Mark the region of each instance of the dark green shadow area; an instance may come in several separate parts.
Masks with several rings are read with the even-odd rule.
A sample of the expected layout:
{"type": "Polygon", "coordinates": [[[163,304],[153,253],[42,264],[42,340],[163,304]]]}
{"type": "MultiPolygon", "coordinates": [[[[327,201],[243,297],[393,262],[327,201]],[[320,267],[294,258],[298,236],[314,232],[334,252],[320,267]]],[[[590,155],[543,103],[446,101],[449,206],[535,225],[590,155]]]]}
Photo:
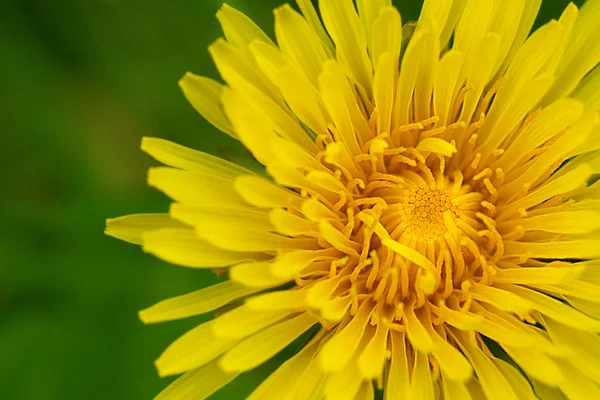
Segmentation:
{"type": "MultiPolygon", "coordinates": [[[[176,83],[186,71],[217,78],[216,70],[208,55],[207,46],[221,34],[214,15],[221,4],[218,0],[143,1],[139,0],[3,0],[0,5],[0,222],[0,398],[18,400],[139,400],[153,398],[170,379],[159,379],[152,362],[170,342],[203,319],[199,318],[144,327],[137,317],[137,311],[162,299],[198,289],[217,281],[211,272],[174,267],[141,252],[140,248],[103,236],[105,218],[139,212],[166,211],[169,201],[146,185],[146,169],[155,163],[138,149],[143,135],[169,139],[246,165],[251,159],[240,145],[208,124],[187,104],[176,83]]],[[[257,370],[244,375],[213,398],[241,399],[287,356],[282,355],[257,370]]],[[[272,9],[282,3],[278,0],[231,0],[229,4],[246,12],[272,36],[272,9]]],[[[538,22],[558,17],[568,1],[545,1],[538,22]]],[[[422,1],[397,1],[405,22],[417,18],[422,1]]]]}

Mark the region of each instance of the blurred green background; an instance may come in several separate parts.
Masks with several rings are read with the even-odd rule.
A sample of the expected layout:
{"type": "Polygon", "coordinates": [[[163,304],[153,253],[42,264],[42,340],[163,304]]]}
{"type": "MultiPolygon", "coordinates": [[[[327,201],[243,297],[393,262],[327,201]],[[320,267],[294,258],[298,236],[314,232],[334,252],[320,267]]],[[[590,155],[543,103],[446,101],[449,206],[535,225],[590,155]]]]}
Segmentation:
{"type": "MultiPolygon", "coordinates": [[[[141,252],[138,247],[103,236],[105,218],[138,212],[164,212],[168,206],[167,198],[145,186],[146,169],[154,163],[138,149],[142,135],[165,138],[233,160],[246,163],[248,155],[237,143],[208,124],[187,104],[176,83],[186,70],[216,78],[217,74],[206,47],[221,34],[215,16],[221,2],[217,0],[142,1],[138,0],[2,0],[0,6],[0,284],[0,399],[64,400],[75,399],[151,399],[171,380],[158,378],[152,362],[166,346],[186,330],[201,321],[203,317],[145,327],[137,318],[137,311],[167,297],[192,291],[216,281],[211,272],[171,266],[141,252]]],[[[281,0],[231,0],[229,4],[247,13],[273,37],[272,10],[281,0]]],[[[278,364],[276,359],[256,371],[248,373],[213,397],[223,399],[241,399],[278,364]]],[[[568,0],[545,1],[537,24],[559,16],[568,0]]],[[[416,20],[422,1],[397,1],[404,21],[416,20]]]]}

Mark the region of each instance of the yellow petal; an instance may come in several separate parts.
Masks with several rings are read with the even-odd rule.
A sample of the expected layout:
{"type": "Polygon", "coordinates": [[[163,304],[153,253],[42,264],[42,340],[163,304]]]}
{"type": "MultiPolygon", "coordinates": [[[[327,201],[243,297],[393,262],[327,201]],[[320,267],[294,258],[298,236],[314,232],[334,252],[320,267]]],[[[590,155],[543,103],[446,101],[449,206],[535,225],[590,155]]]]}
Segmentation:
{"type": "Polygon", "coordinates": [[[148,184],[160,190],[176,201],[193,205],[213,206],[220,205],[224,207],[241,208],[247,208],[248,204],[235,192],[232,179],[199,173],[164,167],[156,167],[150,169],[148,173],[148,184]]]}
{"type": "Polygon", "coordinates": [[[227,373],[220,369],[216,361],[215,361],[195,370],[190,371],[179,378],[162,391],[154,400],[201,400],[205,399],[237,377],[238,373],[227,373]]]}
{"type": "Polygon", "coordinates": [[[272,182],[260,177],[247,175],[249,176],[241,176],[236,179],[234,184],[236,192],[248,203],[258,207],[279,208],[285,208],[291,204],[299,204],[302,200],[298,195],[288,190],[278,186],[272,182]]]}
{"type": "Polygon", "coordinates": [[[572,263],[571,265],[560,266],[554,267],[548,266],[540,268],[521,268],[499,269],[494,277],[494,282],[521,284],[558,284],[572,280],[579,276],[585,268],[572,263]]]}
{"type": "Polygon", "coordinates": [[[296,339],[316,323],[316,319],[305,313],[298,316],[276,324],[269,327],[235,345],[231,350],[227,351],[219,361],[219,364],[224,371],[229,372],[242,372],[256,367],[272,357],[296,339]]]}
{"type": "Polygon", "coordinates": [[[212,334],[218,338],[225,340],[230,340],[241,339],[273,324],[289,315],[289,311],[282,310],[268,311],[254,311],[247,305],[242,305],[218,317],[210,323],[209,327],[212,334]]]}
{"type": "Polygon", "coordinates": [[[600,383],[600,372],[597,367],[600,362],[600,339],[598,335],[580,331],[559,323],[548,318],[544,318],[544,324],[553,341],[561,345],[569,347],[569,359],[581,372],[595,381],[600,383]]]}
{"type": "Polygon", "coordinates": [[[315,239],[294,239],[274,233],[259,230],[259,229],[237,227],[233,225],[207,224],[202,228],[195,231],[201,238],[214,245],[222,249],[240,252],[268,252],[277,250],[296,249],[310,249],[315,248],[315,239]]]}
{"type": "Polygon", "coordinates": [[[276,158],[269,145],[277,136],[270,126],[251,109],[247,106],[246,102],[240,93],[227,88],[224,90],[222,98],[225,111],[231,122],[242,143],[249,149],[252,154],[261,164],[266,165],[276,158]]]}
{"type": "Polygon", "coordinates": [[[442,389],[445,400],[473,400],[467,388],[464,383],[455,382],[449,379],[444,375],[442,373],[442,389]]]}
{"type": "Polygon", "coordinates": [[[555,233],[574,234],[583,234],[592,232],[600,229],[600,211],[565,211],[563,212],[557,212],[534,216],[530,218],[527,218],[512,222],[506,225],[515,228],[519,226],[528,231],[537,230],[555,233]]]}
{"type": "Polygon", "coordinates": [[[380,56],[376,69],[374,81],[374,99],[377,110],[377,130],[378,134],[387,133],[391,133],[391,120],[394,97],[394,86],[396,70],[396,59],[392,58],[391,54],[386,52],[380,56]]]}
{"type": "Polygon", "coordinates": [[[433,379],[427,355],[419,351],[415,351],[415,364],[413,369],[410,390],[411,388],[411,399],[435,400],[435,396],[433,379]]]}
{"type": "Polygon", "coordinates": [[[349,323],[335,334],[322,348],[319,354],[320,363],[322,368],[326,371],[343,371],[343,369],[348,363],[354,354],[361,340],[369,318],[373,310],[373,306],[366,300],[360,307],[357,314],[351,319],[349,323]]]}
{"type": "Polygon", "coordinates": [[[409,369],[406,348],[406,341],[403,333],[392,331],[391,334],[391,359],[390,366],[386,382],[385,391],[386,400],[401,400],[409,398],[411,391],[409,377],[409,369]]]}
{"type": "Polygon", "coordinates": [[[444,155],[442,156],[450,157],[457,151],[456,147],[447,141],[440,138],[426,138],[421,140],[417,146],[417,150],[421,152],[429,152],[444,155]]]}
{"type": "Polygon", "coordinates": [[[227,281],[209,286],[194,292],[164,300],[154,305],[139,312],[140,319],[145,323],[152,323],[179,319],[201,314],[217,309],[237,299],[256,292],[256,289],[243,286],[231,281],[227,281]]]}
{"type": "Polygon", "coordinates": [[[322,66],[331,56],[323,46],[316,32],[311,29],[308,22],[287,4],[280,7],[275,10],[275,31],[278,44],[284,54],[293,62],[296,67],[301,69],[313,86],[317,87],[317,79],[321,71],[322,66]]]}
{"type": "Polygon", "coordinates": [[[221,8],[216,15],[220,23],[226,38],[231,43],[239,47],[247,47],[253,41],[257,39],[269,44],[274,45],[270,38],[246,15],[227,4],[223,4],[221,8]]]}
{"type": "Polygon", "coordinates": [[[493,305],[503,310],[509,311],[521,315],[522,315],[532,310],[532,306],[529,302],[510,291],[477,283],[473,283],[470,292],[474,299],[493,305]]]}
{"type": "Polygon", "coordinates": [[[161,355],[155,362],[157,368],[161,376],[168,376],[184,372],[201,366],[208,363],[233,346],[237,341],[233,339],[224,339],[216,337],[212,332],[210,327],[213,321],[209,321],[202,324],[184,334],[171,344],[161,355]]]}
{"type": "MultiPolygon", "coordinates": [[[[372,25],[371,40],[373,66],[379,65],[380,59],[384,53],[388,53],[393,63],[393,70],[392,77],[395,77],[397,73],[398,62],[400,54],[402,34],[402,23],[400,14],[396,8],[391,6],[380,8],[372,25]]],[[[390,90],[395,89],[391,85],[390,90]]],[[[373,3],[367,0],[366,3],[373,3]]]]}
{"type": "Polygon", "coordinates": [[[229,272],[230,279],[244,286],[256,288],[267,288],[281,285],[292,279],[284,276],[283,277],[272,274],[272,267],[271,263],[265,262],[251,262],[249,263],[242,263],[232,267],[229,272]]]}
{"type": "Polygon", "coordinates": [[[568,98],[560,99],[546,107],[541,111],[506,150],[499,162],[498,165],[508,171],[529,152],[535,149],[550,139],[577,122],[583,114],[584,108],[581,102],[568,98]]]}
{"type": "Polygon", "coordinates": [[[537,400],[536,396],[532,390],[531,386],[527,379],[523,375],[522,373],[505,361],[495,358],[492,360],[513,389],[514,393],[518,394],[520,399],[527,400],[537,400]]]}
{"type": "Polygon", "coordinates": [[[585,184],[592,173],[592,168],[586,164],[582,164],[548,182],[521,199],[511,203],[506,209],[501,212],[501,215],[509,215],[521,208],[526,209],[539,204],[556,195],[572,191],[585,184]]]}
{"type": "Polygon", "coordinates": [[[568,326],[579,329],[586,332],[600,332],[600,320],[596,320],[549,296],[526,288],[515,285],[501,284],[497,284],[512,292],[532,304],[534,309],[551,318],[568,326]]]}
{"type": "Polygon", "coordinates": [[[259,260],[267,258],[264,254],[253,252],[232,252],[218,248],[198,238],[192,229],[180,229],[173,228],[169,229],[162,229],[143,234],[143,250],[167,261],[179,265],[197,268],[205,268],[224,267],[247,260],[259,260]]]}
{"type": "Polygon", "coordinates": [[[186,226],[173,219],[167,214],[134,214],[106,220],[105,234],[135,244],[142,245],[142,236],[146,233],[155,230],[166,228],[182,228],[186,226]]]}
{"type": "Polygon", "coordinates": [[[566,259],[575,259],[579,258],[583,259],[596,258],[600,257],[600,249],[597,245],[597,239],[577,239],[575,240],[565,240],[556,242],[536,243],[508,241],[505,242],[505,256],[509,257],[511,256],[515,257],[524,256],[528,258],[566,259]]]}
{"type": "Polygon", "coordinates": [[[438,65],[434,79],[434,89],[433,96],[434,112],[439,118],[439,125],[445,125],[447,122],[459,89],[460,80],[460,74],[464,61],[463,53],[453,49],[445,53],[442,57],[438,65]]]}
{"type": "Polygon", "coordinates": [[[370,134],[366,132],[368,127],[357,105],[347,78],[341,66],[333,61],[327,61],[323,67],[323,71],[319,77],[319,86],[323,102],[336,127],[342,142],[347,146],[348,150],[351,155],[357,155],[361,153],[357,133],[365,137],[370,134]]]}
{"type": "Polygon", "coordinates": [[[323,46],[325,47],[330,54],[335,54],[335,48],[330,38],[325,30],[317,13],[317,12],[312,3],[311,0],[295,0],[302,13],[307,22],[311,28],[319,37],[323,46]]]}
{"type": "Polygon", "coordinates": [[[583,374],[568,361],[563,361],[560,366],[566,379],[558,386],[568,399],[573,400],[584,400],[600,398],[600,387],[597,382],[594,381],[583,374]]]}
{"type": "MultiPolygon", "coordinates": [[[[311,361],[317,350],[322,335],[318,334],[310,343],[305,346],[295,355],[286,361],[257,387],[248,398],[248,400],[291,399],[292,393],[299,395],[297,390],[290,390],[290,382],[302,382],[302,388],[306,389],[309,385],[304,375],[311,370],[310,365],[311,361]]],[[[300,397],[301,398],[308,398],[308,396],[300,397]]],[[[315,370],[319,371],[315,368],[311,369],[315,370]]]]}
{"type": "Polygon", "coordinates": [[[283,309],[298,310],[305,308],[306,304],[307,292],[306,290],[285,290],[281,291],[277,291],[251,297],[246,300],[246,303],[250,309],[258,311],[266,311],[283,309]]]}
{"type": "Polygon", "coordinates": [[[267,210],[234,208],[228,208],[215,206],[211,207],[195,206],[190,206],[185,204],[173,203],[170,208],[170,214],[173,218],[200,229],[206,229],[216,224],[223,224],[240,226],[246,228],[253,228],[266,231],[273,231],[275,228],[269,220],[269,215],[267,210]]]}
{"type": "Polygon", "coordinates": [[[502,373],[487,355],[472,341],[471,337],[459,333],[455,331],[455,335],[458,339],[466,355],[470,360],[473,366],[483,390],[488,399],[493,400],[506,400],[510,399],[515,400],[519,399],[502,373]]]}
{"type": "Polygon", "coordinates": [[[372,87],[372,66],[367,53],[367,47],[364,32],[360,26],[360,21],[353,4],[352,0],[321,0],[319,3],[322,18],[326,27],[336,46],[338,60],[346,67],[351,74],[352,78],[365,90],[368,97],[371,97],[372,87]]]}
{"type": "Polygon", "coordinates": [[[300,70],[289,64],[280,51],[262,42],[254,42],[251,46],[251,50],[259,66],[263,72],[272,82],[278,86],[285,100],[293,112],[317,135],[323,134],[327,134],[327,123],[329,119],[322,104],[320,96],[316,88],[300,70]]]}
{"type": "Polygon", "coordinates": [[[315,223],[300,216],[293,214],[288,211],[281,209],[275,209],[270,214],[270,220],[275,227],[276,231],[282,234],[290,236],[306,235],[313,236],[318,232],[318,225],[315,223]]]}
{"type": "Polygon", "coordinates": [[[185,96],[195,109],[209,122],[220,130],[237,139],[238,135],[234,131],[227,117],[223,111],[221,104],[221,97],[223,90],[223,86],[219,83],[209,78],[198,76],[188,72],[184,76],[178,83],[185,96]]]}
{"type": "Polygon", "coordinates": [[[555,364],[553,360],[541,351],[537,351],[533,349],[518,349],[507,346],[503,346],[504,349],[511,358],[530,376],[542,382],[551,386],[556,386],[565,379],[565,378],[559,367],[555,364]]]}
{"type": "Polygon", "coordinates": [[[430,353],[439,349],[438,345],[434,341],[421,322],[416,316],[414,310],[410,304],[403,309],[406,328],[406,334],[410,341],[411,345],[421,352],[430,353]]]}
{"type": "Polygon", "coordinates": [[[389,329],[379,322],[376,329],[376,332],[358,357],[358,367],[363,377],[369,379],[374,379],[380,376],[383,372],[386,355],[389,329]]]}
{"type": "Polygon", "coordinates": [[[203,174],[222,177],[229,178],[241,175],[253,175],[253,172],[226,160],[195,150],[177,144],[163,139],[148,137],[142,138],[141,149],[162,163],[172,167],[189,171],[198,172],[203,174]]]}

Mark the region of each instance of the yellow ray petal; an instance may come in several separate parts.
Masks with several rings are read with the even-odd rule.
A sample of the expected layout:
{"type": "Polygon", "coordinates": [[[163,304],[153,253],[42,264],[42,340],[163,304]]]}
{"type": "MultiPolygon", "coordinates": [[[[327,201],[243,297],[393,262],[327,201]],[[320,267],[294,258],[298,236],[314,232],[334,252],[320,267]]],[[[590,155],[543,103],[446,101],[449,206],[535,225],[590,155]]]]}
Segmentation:
{"type": "Polygon", "coordinates": [[[586,333],[559,323],[548,318],[544,318],[544,324],[553,341],[561,345],[569,347],[569,360],[584,374],[596,382],[600,382],[600,372],[597,367],[600,362],[600,338],[595,334],[586,333]]]}
{"type": "Polygon", "coordinates": [[[231,347],[236,343],[235,339],[225,339],[216,337],[212,332],[210,328],[214,321],[210,321],[202,324],[184,334],[171,344],[161,355],[155,362],[158,371],[161,376],[167,376],[181,373],[201,366],[213,360],[231,347]]]}
{"type": "Polygon", "coordinates": [[[504,290],[509,290],[532,304],[534,309],[547,316],[566,325],[579,329],[585,332],[600,332],[600,320],[594,319],[555,299],[547,295],[522,287],[516,285],[502,284],[497,285],[506,289],[504,290]]]}
{"type": "Polygon", "coordinates": [[[224,178],[229,178],[241,175],[253,175],[253,172],[226,160],[162,139],[149,137],[142,138],[141,149],[162,163],[168,166],[176,168],[224,178]]]}
{"type": "Polygon", "coordinates": [[[521,315],[522,315],[532,310],[532,304],[509,290],[500,289],[502,288],[488,286],[476,283],[473,283],[470,289],[471,296],[475,299],[495,306],[501,309],[521,315]]]}
{"type": "Polygon", "coordinates": [[[190,371],[179,378],[162,391],[154,400],[201,400],[205,399],[237,377],[238,373],[225,373],[218,365],[215,361],[195,370],[190,371]]]}
{"type": "Polygon", "coordinates": [[[281,285],[291,280],[291,277],[273,275],[272,270],[272,265],[268,262],[251,262],[249,263],[242,263],[232,267],[229,272],[230,279],[244,286],[256,288],[267,288],[281,285]]]}
{"type": "Polygon", "coordinates": [[[467,388],[464,383],[455,382],[449,379],[442,373],[442,390],[445,400],[473,400],[467,388]]]}
{"type": "Polygon", "coordinates": [[[408,398],[411,391],[409,377],[409,369],[406,348],[406,341],[403,333],[392,331],[391,334],[391,361],[389,370],[386,381],[385,392],[386,400],[400,400],[408,398]]]}
{"type": "Polygon", "coordinates": [[[374,83],[374,99],[377,110],[377,130],[378,134],[386,133],[390,133],[391,119],[392,110],[394,98],[394,77],[396,73],[396,59],[392,58],[390,53],[382,53],[376,68],[374,83]]]}
{"type": "Polygon", "coordinates": [[[295,355],[286,361],[257,387],[248,398],[248,400],[291,399],[291,393],[298,393],[290,388],[290,383],[295,381],[304,383],[307,381],[298,379],[302,376],[310,369],[310,363],[318,348],[322,334],[318,334],[310,343],[305,346],[295,355]]]}
{"type": "Polygon", "coordinates": [[[252,154],[261,164],[266,165],[276,158],[270,146],[273,139],[278,137],[271,127],[251,109],[247,106],[245,101],[239,92],[226,88],[223,92],[222,99],[225,111],[231,122],[242,143],[249,149],[252,154]]]}
{"type": "Polygon", "coordinates": [[[586,164],[582,164],[575,168],[550,181],[532,192],[523,198],[512,203],[502,211],[501,215],[509,215],[521,208],[526,209],[541,203],[550,198],[556,195],[572,191],[585,184],[592,173],[592,168],[586,164]]]}
{"type": "Polygon", "coordinates": [[[198,76],[188,72],[179,80],[179,85],[187,99],[192,105],[207,121],[220,130],[238,140],[238,136],[234,131],[227,117],[223,111],[221,104],[221,97],[223,90],[223,86],[219,83],[209,78],[198,76]]]}
{"type": "Polygon", "coordinates": [[[597,382],[594,381],[583,374],[568,361],[563,361],[559,364],[566,379],[559,385],[559,387],[569,400],[584,400],[600,398],[600,387],[597,382]]]}
{"type": "Polygon", "coordinates": [[[226,38],[231,43],[241,48],[246,47],[253,41],[257,39],[274,46],[274,44],[268,36],[246,15],[227,4],[223,4],[221,8],[216,15],[220,23],[226,38]]]}
{"type": "Polygon", "coordinates": [[[508,382],[513,390],[519,397],[519,399],[528,400],[537,400],[537,398],[533,391],[529,382],[522,374],[522,373],[505,361],[497,358],[492,359],[492,360],[508,382]]]}
{"type": "Polygon", "coordinates": [[[327,133],[326,125],[329,118],[327,115],[316,87],[299,69],[290,65],[279,50],[262,42],[253,42],[250,48],[261,69],[270,80],[278,86],[285,100],[291,109],[312,131],[318,135],[327,133]]]}
{"type": "Polygon", "coordinates": [[[366,301],[360,307],[357,314],[353,317],[347,325],[336,333],[322,348],[319,354],[320,363],[322,368],[326,371],[343,371],[346,366],[354,354],[361,340],[369,318],[373,310],[373,305],[366,301]]]}
{"type": "Polygon", "coordinates": [[[362,382],[360,373],[355,363],[351,363],[342,370],[333,372],[329,374],[324,387],[324,400],[355,400],[361,386],[362,382]]]}
{"type": "Polygon", "coordinates": [[[302,201],[301,197],[294,193],[277,185],[266,179],[249,175],[236,178],[234,185],[235,189],[247,203],[260,207],[279,208],[284,208],[291,204],[297,205],[302,201]]]}
{"type": "Polygon", "coordinates": [[[213,206],[220,205],[224,207],[240,208],[247,208],[248,204],[235,192],[232,179],[199,173],[164,167],[153,167],[148,172],[148,184],[158,189],[176,201],[193,205],[213,206]]]}
{"type": "Polygon", "coordinates": [[[225,281],[187,294],[171,298],[160,302],[139,312],[140,319],[145,323],[153,323],[184,318],[205,313],[221,307],[237,299],[259,291],[256,289],[246,287],[231,281],[225,281]]]}
{"type": "Polygon", "coordinates": [[[459,85],[463,83],[460,80],[460,74],[463,67],[464,59],[463,53],[453,49],[443,55],[438,65],[434,79],[434,89],[433,96],[434,112],[439,118],[439,124],[444,125],[448,122],[448,118],[459,89],[459,85]]]}
{"type": "Polygon", "coordinates": [[[429,152],[439,154],[447,157],[451,157],[457,150],[455,146],[445,140],[438,138],[425,138],[419,142],[416,149],[421,152],[429,152]]]}
{"type": "Polygon", "coordinates": [[[320,0],[319,5],[324,24],[336,45],[337,55],[338,60],[345,66],[350,73],[353,79],[365,90],[368,97],[371,98],[372,88],[372,66],[369,58],[367,54],[367,46],[364,32],[360,26],[360,21],[353,4],[352,0],[320,0]]]}
{"type": "Polygon", "coordinates": [[[306,304],[307,294],[307,290],[284,290],[282,291],[277,291],[251,297],[246,300],[246,303],[250,309],[258,311],[262,310],[266,311],[282,309],[299,310],[305,308],[306,304]]]}
{"type": "Polygon", "coordinates": [[[419,351],[415,351],[415,363],[413,368],[410,388],[411,397],[412,399],[433,400],[435,399],[434,384],[427,355],[419,351]]]}
{"type": "Polygon", "coordinates": [[[307,22],[311,28],[319,37],[323,46],[324,46],[331,55],[335,54],[335,48],[331,40],[322,24],[320,19],[314,6],[313,5],[311,0],[295,0],[302,13],[307,22]]]}
{"type": "Polygon", "coordinates": [[[574,240],[566,240],[554,242],[539,243],[535,243],[508,241],[505,242],[505,251],[504,255],[507,257],[518,257],[523,256],[529,258],[566,259],[575,259],[579,258],[583,259],[596,258],[600,257],[600,248],[598,248],[596,239],[578,239],[574,240]]]}
{"type": "Polygon", "coordinates": [[[364,138],[368,133],[368,128],[352,94],[352,90],[345,74],[340,65],[333,61],[327,61],[323,67],[323,71],[319,77],[319,86],[323,102],[336,127],[341,140],[347,147],[351,155],[357,155],[361,153],[357,134],[364,138]],[[362,121],[360,125],[354,125],[358,121],[362,121]]]}
{"type": "Polygon", "coordinates": [[[270,214],[270,220],[275,227],[276,231],[282,234],[290,236],[306,235],[313,236],[318,232],[318,226],[315,222],[311,221],[282,209],[275,209],[270,214]]]}
{"type": "Polygon", "coordinates": [[[455,331],[455,335],[459,341],[464,352],[471,362],[477,375],[483,391],[489,400],[506,400],[510,399],[515,400],[520,399],[514,391],[502,373],[488,356],[472,341],[471,337],[464,334],[459,333],[455,331]]]}
{"type": "MultiPolygon", "coordinates": [[[[396,8],[391,6],[387,6],[380,9],[376,15],[372,26],[371,39],[371,45],[372,61],[374,66],[379,65],[380,59],[384,53],[388,53],[393,63],[393,77],[397,77],[397,70],[401,47],[402,31],[402,23],[400,14],[396,8]]],[[[371,3],[369,0],[367,3],[371,3]]]]}
{"type": "Polygon", "coordinates": [[[269,327],[252,336],[245,339],[226,352],[218,363],[225,372],[242,372],[256,367],[272,357],[296,339],[316,323],[315,319],[307,313],[298,316],[276,324],[269,327]]]}
{"type": "Polygon", "coordinates": [[[565,377],[559,368],[552,359],[542,352],[531,349],[518,349],[503,345],[502,346],[507,353],[527,374],[543,383],[553,386],[557,386],[560,382],[564,381],[565,377]]]}
{"type": "Polygon", "coordinates": [[[222,315],[211,321],[209,326],[211,333],[219,339],[228,340],[242,339],[277,322],[288,316],[292,312],[285,310],[263,311],[253,311],[248,305],[244,304],[222,315]]]}
{"type": "Polygon", "coordinates": [[[167,228],[184,228],[185,225],[173,219],[167,214],[133,214],[125,216],[109,219],[106,220],[106,227],[104,233],[110,236],[135,244],[142,245],[142,236],[146,233],[155,230],[167,228]]]}
{"type": "Polygon", "coordinates": [[[223,267],[249,260],[265,260],[267,255],[256,252],[234,252],[221,249],[214,246],[205,241],[201,240],[191,229],[184,229],[170,228],[150,232],[143,234],[143,250],[169,262],[179,265],[197,268],[206,268],[223,267]]]}
{"type": "Polygon", "coordinates": [[[556,233],[573,234],[583,234],[592,232],[600,229],[600,211],[567,211],[544,214],[512,222],[503,226],[514,228],[519,226],[527,231],[534,230],[538,230],[556,233]]]}
{"type": "MultiPolygon", "coordinates": [[[[306,132],[288,110],[283,99],[279,100],[281,96],[277,88],[273,89],[278,96],[271,95],[267,89],[261,88],[258,84],[262,81],[267,81],[269,85],[274,86],[259,70],[248,66],[244,69],[243,62],[236,54],[235,50],[220,39],[208,48],[224,80],[229,84],[231,88],[239,93],[244,100],[245,106],[257,113],[267,126],[280,135],[312,151],[316,150],[315,144],[306,132]]],[[[234,127],[235,122],[230,114],[234,127]]]]}
{"type": "Polygon", "coordinates": [[[170,208],[169,212],[172,217],[185,223],[201,229],[209,227],[216,224],[225,224],[257,229],[267,231],[271,231],[275,230],[269,219],[269,215],[266,210],[252,209],[213,207],[191,206],[185,204],[173,203],[170,208]]]}
{"type": "Polygon", "coordinates": [[[317,79],[321,71],[322,66],[331,56],[323,46],[316,32],[311,29],[308,22],[287,4],[280,7],[275,10],[275,31],[278,44],[284,54],[293,62],[296,67],[301,69],[313,86],[317,87],[317,79]]]}
{"type": "Polygon", "coordinates": [[[497,165],[507,171],[514,167],[527,153],[535,149],[570,126],[574,124],[580,119],[583,114],[584,108],[582,103],[573,99],[568,98],[560,99],[546,107],[539,114],[515,140],[506,150],[497,165]]]}
{"type": "Polygon", "coordinates": [[[535,285],[538,284],[558,284],[569,281],[576,278],[581,274],[585,267],[574,264],[554,267],[549,266],[541,268],[521,268],[499,269],[494,277],[494,281],[502,283],[525,284],[535,285]]]}
{"type": "Polygon", "coordinates": [[[367,379],[374,379],[379,377],[383,372],[386,355],[389,329],[381,323],[377,325],[376,332],[358,357],[358,367],[363,377],[367,379]]]}

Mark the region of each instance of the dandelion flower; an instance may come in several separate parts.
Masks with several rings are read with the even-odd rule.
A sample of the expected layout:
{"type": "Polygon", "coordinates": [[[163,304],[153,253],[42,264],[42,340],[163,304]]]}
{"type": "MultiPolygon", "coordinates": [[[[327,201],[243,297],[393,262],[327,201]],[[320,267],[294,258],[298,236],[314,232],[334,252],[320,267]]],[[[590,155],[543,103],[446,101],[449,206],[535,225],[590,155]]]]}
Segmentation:
{"type": "Polygon", "coordinates": [[[174,200],[168,214],[139,214],[108,220],[107,234],[142,245],[144,250],[172,263],[193,268],[217,268],[229,277],[221,283],[159,303],[139,313],[143,322],[154,323],[220,310],[216,317],[179,337],[155,362],[161,376],[185,373],[160,394],[157,399],[193,399],[206,398],[243,372],[255,368],[303,336],[304,344],[251,394],[250,399],[373,399],[375,390],[383,390],[386,399],[600,399],[600,184],[593,179],[600,171],[600,39],[600,1],[591,0],[579,10],[571,3],[559,17],[529,34],[540,5],[540,0],[426,0],[418,21],[402,25],[401,15],[387,0],[319,0],[319,15],[309,0],[297,0],[299,13],[287,4],[275,10],[275,43],[242,13],[226,5],[217,14],[225,35],[208,48],[225,84],[187,73],[179,84],[194,107],[217,128],[239,140],[266,169],[265,176],[212,156],[159,139],[144,138],[141,149],[168,166],[150,168],[148,182],[174,200]]]}

